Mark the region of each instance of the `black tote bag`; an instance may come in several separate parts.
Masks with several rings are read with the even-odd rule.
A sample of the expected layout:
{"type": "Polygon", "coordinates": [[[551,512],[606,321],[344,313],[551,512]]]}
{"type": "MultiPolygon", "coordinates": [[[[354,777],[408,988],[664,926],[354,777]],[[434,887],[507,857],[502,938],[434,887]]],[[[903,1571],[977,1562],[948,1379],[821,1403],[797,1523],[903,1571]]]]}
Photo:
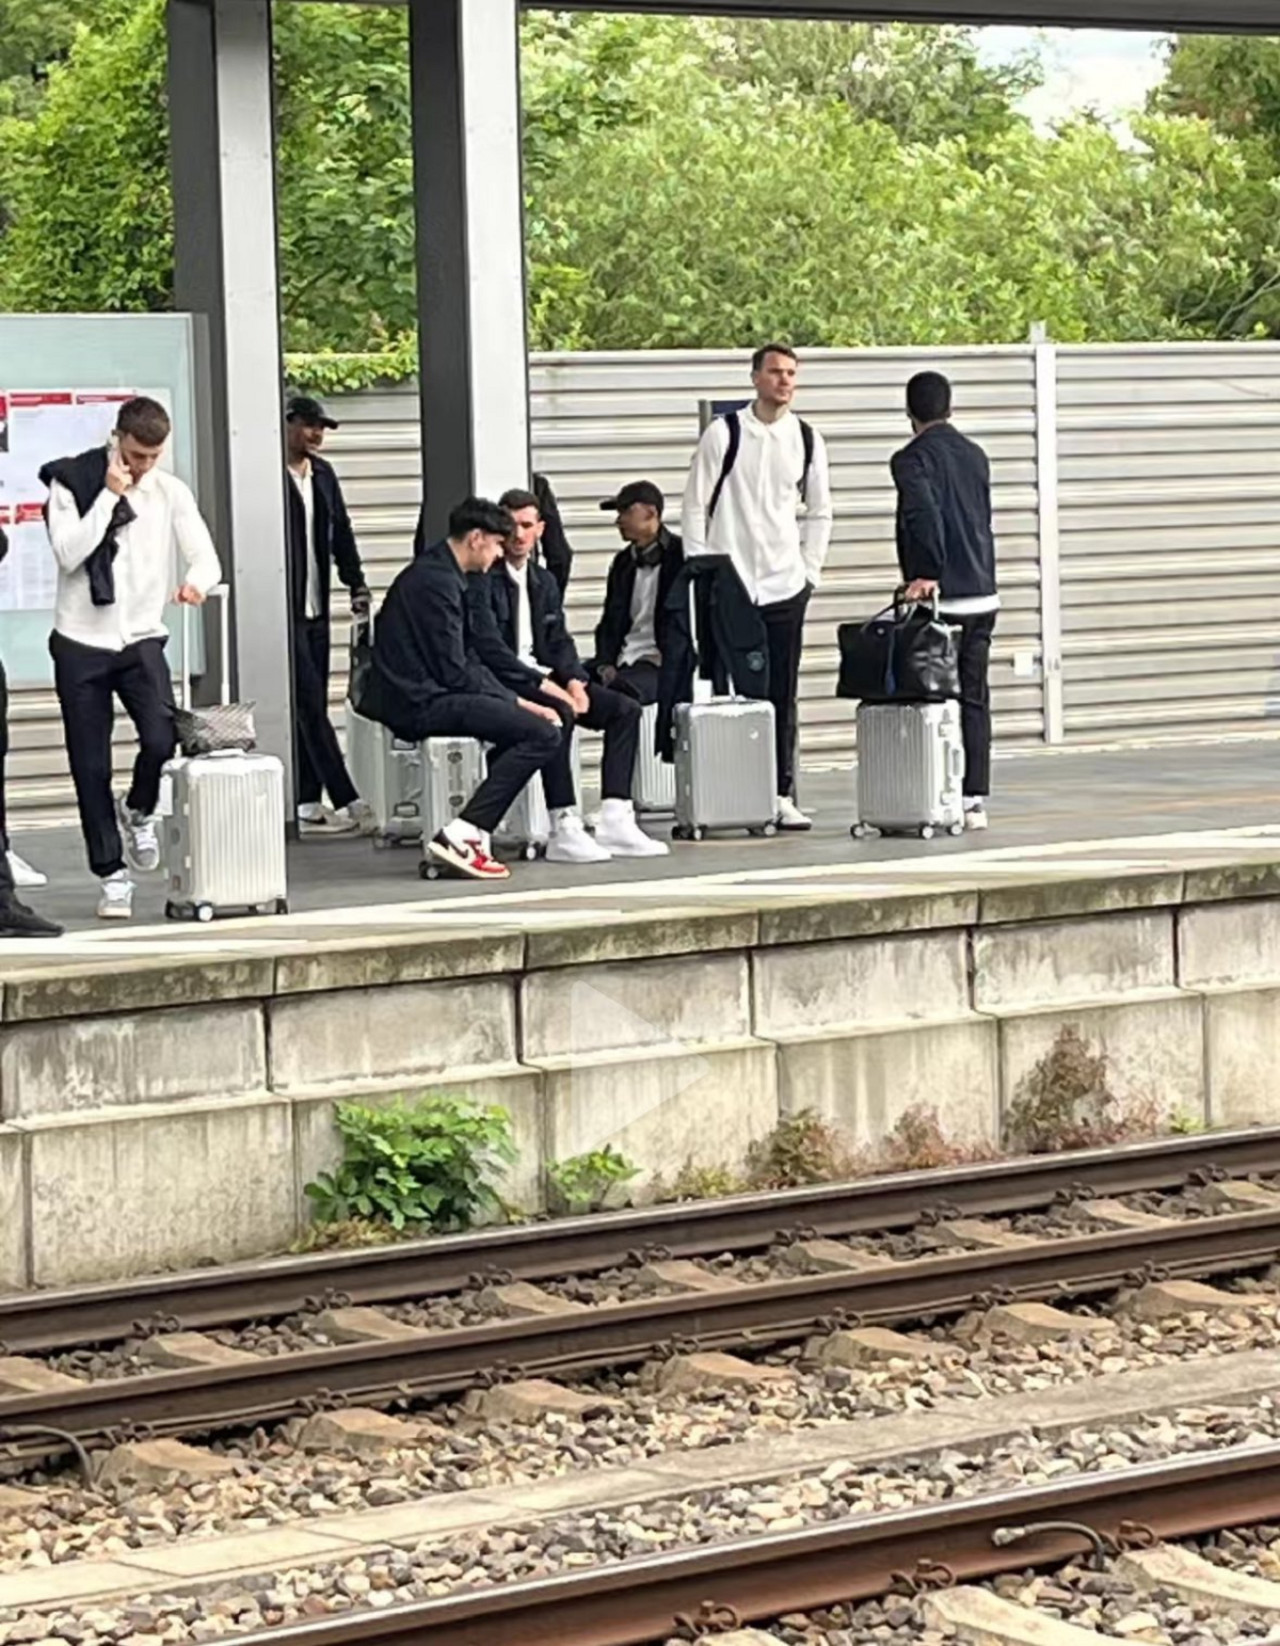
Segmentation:
{"type": "Polygon", "coordinates": [[[957,631],[942,622],[935,608],[897,602],[865,624],[844,624],[836,631],[841,660],[836,696],[872,703],[946,701],[960,697],[957,631]]]}

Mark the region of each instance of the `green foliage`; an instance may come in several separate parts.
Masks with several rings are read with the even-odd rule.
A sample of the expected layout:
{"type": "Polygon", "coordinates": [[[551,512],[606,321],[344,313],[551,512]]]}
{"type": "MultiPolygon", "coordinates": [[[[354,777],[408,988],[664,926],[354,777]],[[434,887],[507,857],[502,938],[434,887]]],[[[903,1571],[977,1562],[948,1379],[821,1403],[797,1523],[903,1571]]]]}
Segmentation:
{"type": "Polygon", "coordinates": [[[428,1229],[441,1232],[469,1228],[481,1217],[501,1210],[493,1179],[516,1157],[510,1117],[504,1109],[439,1097],[408,1106],[401,1100],[380,1109],[352,1103],[338,1105],[335,1119],[343,1141],[343,1158],[335,1173],[322,1173],[305,1191],[314,1204],[317,1221],[326,1224],[362,1219],[400,1231],[428,1229]]]}
{"type": "MultiPolygon", "coordinates": [[[[531,11],[522,22],[530,337],[534,348],[740,347],[775,332],[812,346],[1020,342],[1037,321],[1062,341],[1280,336],[1280,41],[1178,40],[1166,82],[1130,142],[1089,118],[1042,136],[1016,110],[1040,70],[1033,56],[1000,68],[984,64],[968,29],[531,11]]],[[[173,300],[163,0],[0,0],[0,309],[162,309],[173,300]]],[[[294,383],[327,393],[411,374],[417,351],[406,7],[335,4],[276,7],[282,304],[294,383]]]]}
{"type": "Polygon", "coordinates": [[[838,1130],[811,1109],[805,1109],[780,1121],[768,1135],[749,1146],[746,1159],[746,1177],[749,1188],[758,1190],[783,1189],[839,1180],[853,1175],[853,1163],[845,1140],[838,1130]]]}
{"type": "Polygon", "coordinates": [[[600,1149],[551,1164],[547,1171],[550,1183],[563,1203],[570,1209],[587,1211],[599,1209],[610,1195],[639,1174],[639,1168],[609,1144],[600,1149]]]}
{"type": "Polygon", "coordinates": [[[1109,1084],[1109,1060],[1105,1052],[1095,1052],[1076,1028],[1063,1028],[1050,1048],[1020,1082],[1005,1121],[1005,1146],[1027,1153],[1051,1153],[1067,1149],[1096,1147],[1155,1134],[1160,1129],[1153,1104],[1130,1104],[1124,1109],[1109,1084]]]}

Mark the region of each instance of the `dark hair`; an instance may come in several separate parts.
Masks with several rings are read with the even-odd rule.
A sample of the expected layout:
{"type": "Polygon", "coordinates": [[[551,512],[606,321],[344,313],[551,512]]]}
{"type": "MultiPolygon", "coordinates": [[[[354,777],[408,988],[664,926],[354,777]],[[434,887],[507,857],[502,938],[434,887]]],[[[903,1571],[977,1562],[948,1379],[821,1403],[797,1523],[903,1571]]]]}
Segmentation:
{"type": "Polygon", "coordinates": [[[917,423],[926,424],[944,421],[950,417],[952,408],[952,391],[950,381],[940,373],[929,371],[918,374],[911,379],[907,387],[907,407],[910,415],[917,423]]]}
{"type": "Polygon", "coordinates": [[[520,488],[512,488],[505,492],[500,499],[500,507],[513,514],[518,511],[531,508],[536,510],[541,518],[541,506],[534,492],[520,488]]]}
{"type": "Polygon", "coordinates": [[[794,361],[799,360],[796,351],[789,345],[776,342],[771,342],[757,349],[753,354],[751,369],[754,374],[762,369],[765,359],[771,354],[780,354],[794,361]]]}
{"type": "Polygon", "coordinates": [[[485,498],[469,497],[451,510],[448,522],[448,534],[451,539],[461,540],[473,531],[506,538],[514,531],[514,522],[505,508],[485,498]]]}
{"type": "Polygon", "coordinates": [[[154,400],[146,397],[135,397],[123,403],[117,416],[116,425],[117,432],[131,437],[144,447],[157,448],[163,445],[170,435],[172,425],[168,414],[164,407],[154,400]]]}

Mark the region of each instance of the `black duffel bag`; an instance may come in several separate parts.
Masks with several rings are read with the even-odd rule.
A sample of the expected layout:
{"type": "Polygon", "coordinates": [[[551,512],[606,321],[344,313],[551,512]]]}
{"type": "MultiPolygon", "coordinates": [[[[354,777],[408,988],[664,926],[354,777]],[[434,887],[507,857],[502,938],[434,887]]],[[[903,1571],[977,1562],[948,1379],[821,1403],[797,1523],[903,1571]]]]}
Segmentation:
{"type": "Polygon", "coordinates": [[[898,702],[937,702],[960,698],[958,632],[939,619],[936,600],[931,607],[914,603],[906,604],[896,597],[894,605],[864,624],[844,624],[836,631],[841,660],[836,696],[873,703],[898,702]]]}

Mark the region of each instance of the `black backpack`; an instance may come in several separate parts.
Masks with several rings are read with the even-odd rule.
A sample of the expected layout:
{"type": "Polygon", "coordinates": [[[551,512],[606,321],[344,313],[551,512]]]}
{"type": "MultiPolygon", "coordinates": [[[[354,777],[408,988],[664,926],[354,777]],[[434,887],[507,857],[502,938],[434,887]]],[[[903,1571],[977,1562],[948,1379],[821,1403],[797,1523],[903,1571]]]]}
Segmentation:
{"type": "MultiPolygon", "coordinates": [[[[738,411],[729,411],[724,417],[728,432],[728,442],[722,466],[707,509],[707,521],[709,525],[715,513],[724,487],[736,463],[741,444],[741,421],[738,411]]],[[[815,438],[811,425],[802,418],[797,418],[800,427],[803,447],[803,465],[801,475],[797,483],[801,498],[807,500],[807,484],[814,454],[815,438]]]]}

